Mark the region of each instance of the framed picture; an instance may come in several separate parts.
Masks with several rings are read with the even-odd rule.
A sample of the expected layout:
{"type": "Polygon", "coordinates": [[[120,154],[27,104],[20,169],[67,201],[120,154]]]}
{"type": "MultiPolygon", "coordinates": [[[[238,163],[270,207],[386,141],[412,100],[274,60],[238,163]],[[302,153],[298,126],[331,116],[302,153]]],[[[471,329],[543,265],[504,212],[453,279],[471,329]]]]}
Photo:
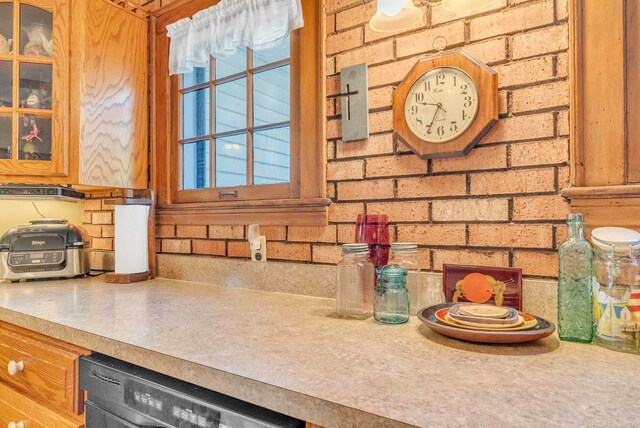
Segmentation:
{"type": "Polygon", "coordinates": [[[518,310],[522,310],[522,270],[517,268],[490,267],[443,264],[443,287],[447,302],[468,302],[490,304],[510,307],[518,310]]]}

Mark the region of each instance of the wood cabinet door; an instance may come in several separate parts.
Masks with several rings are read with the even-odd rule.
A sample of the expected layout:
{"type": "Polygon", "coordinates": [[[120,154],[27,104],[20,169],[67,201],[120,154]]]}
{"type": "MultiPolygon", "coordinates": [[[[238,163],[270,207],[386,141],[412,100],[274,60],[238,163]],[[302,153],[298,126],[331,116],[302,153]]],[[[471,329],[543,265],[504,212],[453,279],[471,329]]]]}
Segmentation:
{"type": "Polygon", "coordinates": [[[0,182],[15,181],[27,182],[31,181],[66,182],[69,162],[68,132],[69,86],[69,44],[70,0],[0,0],[0,182]]]}

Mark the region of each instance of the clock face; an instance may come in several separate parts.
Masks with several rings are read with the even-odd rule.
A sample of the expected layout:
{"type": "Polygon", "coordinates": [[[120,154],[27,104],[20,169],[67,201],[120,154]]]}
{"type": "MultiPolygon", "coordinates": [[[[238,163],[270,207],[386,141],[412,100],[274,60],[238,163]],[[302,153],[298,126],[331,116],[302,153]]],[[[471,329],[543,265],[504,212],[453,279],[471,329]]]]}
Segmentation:
{"type": "Polygon", "coordinates": [[[443,143],[453,140],[466,131],[473,122],[478,111],[478,89],[472,78],[466,73],[458,68],[448,67],[440,67],[429,71],[416,80],[410,89],[405,100],[404,111],[405,119],[411,132],[421,139],[433,143],[443,143]]]}

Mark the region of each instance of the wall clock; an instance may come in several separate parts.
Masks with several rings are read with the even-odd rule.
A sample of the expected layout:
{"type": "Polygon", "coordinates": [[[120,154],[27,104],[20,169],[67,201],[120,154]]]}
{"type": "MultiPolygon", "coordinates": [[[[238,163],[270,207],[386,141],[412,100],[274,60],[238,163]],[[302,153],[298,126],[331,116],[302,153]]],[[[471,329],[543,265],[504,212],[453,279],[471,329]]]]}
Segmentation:
{"type": "Polygon", "coordinates": [[[444,52],[419,60],[395,90],[393,98],[393,117],[395,138],[407,145],[421,158],[432,158],[464,155],[484,137],[498,119],[498,74],[466,51],[458,49],[444,52]]]}

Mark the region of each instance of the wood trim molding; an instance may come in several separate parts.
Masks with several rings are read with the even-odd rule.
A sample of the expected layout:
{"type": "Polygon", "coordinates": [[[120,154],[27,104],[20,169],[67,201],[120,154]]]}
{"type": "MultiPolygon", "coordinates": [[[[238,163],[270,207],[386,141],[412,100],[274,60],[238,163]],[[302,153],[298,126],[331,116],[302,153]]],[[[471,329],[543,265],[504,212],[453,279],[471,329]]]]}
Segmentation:
{"type": "Polygon", "coordinates": [[[571,212],[586,214],[586,223],[589,228],[609,226],[625,227],[640,230],[640,185],[621,185],[617,186],[578,187],[563,189],[561,193],[570,203],[571,212]]]}
{"type": "Polygon", "coordinates": [[[561,193],[562,196],[570,200],[587,199],[600,199],[623,198],[640,198],[640,185],[620,185],[616,186],[579,187],[575,187],[563,189],[561,193]]]}

